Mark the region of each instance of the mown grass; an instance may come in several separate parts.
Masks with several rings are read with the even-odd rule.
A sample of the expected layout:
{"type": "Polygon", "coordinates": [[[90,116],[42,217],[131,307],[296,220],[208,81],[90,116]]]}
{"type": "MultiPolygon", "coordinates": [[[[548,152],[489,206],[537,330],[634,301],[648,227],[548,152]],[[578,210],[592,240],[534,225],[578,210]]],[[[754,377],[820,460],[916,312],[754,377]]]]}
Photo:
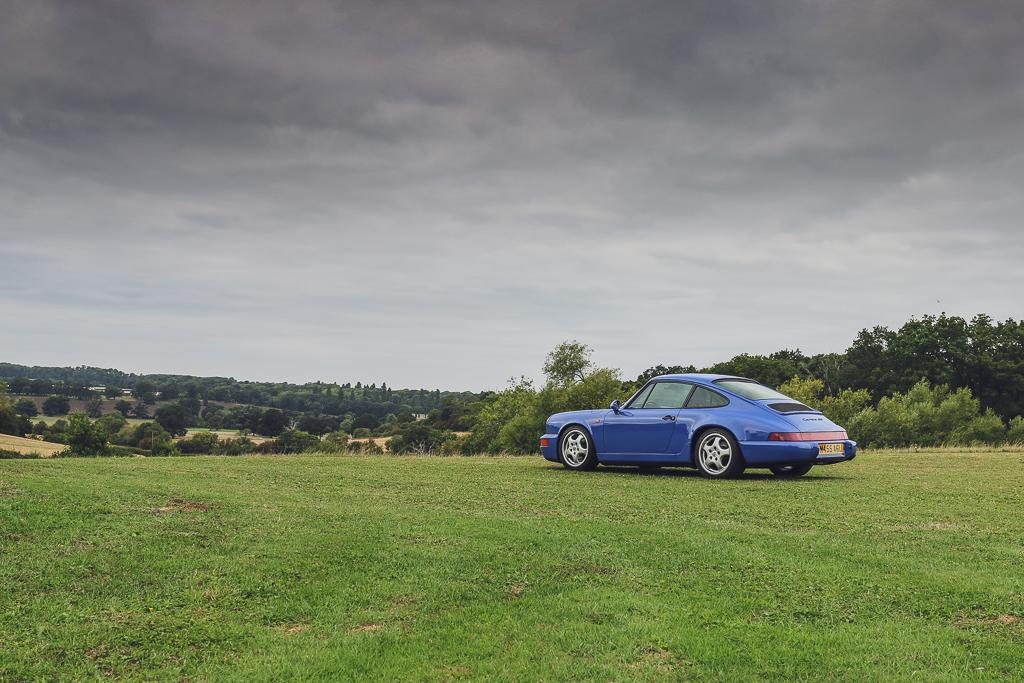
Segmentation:
{"type": "Polygon", "coordinates": [[[321,456],[0,461],[0,680],[119,677],[145,679],[632,680],[810,678],[892,680],[1009,679],[1024,676],[1024,454],[1018,452],[865,453],[853,462],[817,470],[803,480],[783,481],[756,472],[736,481],[711,482],[684,470],[642,475],[628,468],[573,474],[536,458],[325,457],[321,456]]]}

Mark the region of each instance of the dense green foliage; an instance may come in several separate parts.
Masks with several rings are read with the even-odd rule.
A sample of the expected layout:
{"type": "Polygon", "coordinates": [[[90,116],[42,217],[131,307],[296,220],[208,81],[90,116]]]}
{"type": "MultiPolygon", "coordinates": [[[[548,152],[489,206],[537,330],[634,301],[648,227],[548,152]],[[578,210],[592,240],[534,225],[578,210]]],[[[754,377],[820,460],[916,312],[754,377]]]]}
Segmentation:
{"type": "Polygon", "coordinates": [[[70,411],[70,402],[66,396],[53,395],[46,398],[42,405],[43,414],[50,416],[67,415],[70,411]]]}
{"type": "Polygon", "coordinates": [[[523,453],[537,452],[538,438],[543,433],[546,417],[557,412],[607,406],[614,399],[621,398],[632,389],[633,384],[622,382],[618,370],[594,367],[589,358],[590,348],[576,342],[564,342],[548,355],[544,368],[548,373],[546,384],[537,391],[529,380],[521,379],[486,402],[479,412],[472,434],[461,443],[461,450],[468,453],[494,452],[523,453]]]}
{"type": "MultiPolygon", "coordinates": [[[[275,437],[293,429],[317,437],[338,432],[357,437],[393,437],[394,447],[402,452],[534,452],[547,415],[558,411],[607,406],[612,399],[624,399],[653,375],[698,371],[693,364],[655,365],[632,381],[623,381],[618,370],[594,367],[588,345],[568,341],[549,355],[544,365],[545,383],[539,387],[523,377],[496,394],[393,389],[385,385],[243,382],[230,378],[169,375],[136,375],[94,368],[43,368],[0,364],[0,378],[9,376],[13,394],[49,395],[42,408],[48,416],[67,414],[69,396],[87,400],[84,409],[94,418],[112,410],[136,418],[155,418],[171,436],[196,427],[275,437]],[[98,392],[118,400],[101,403],[98,392]],[[124,389],[132,392],[133,403],[122,398],[124,389]],[[451,432],[472,432],[457,439],[451,432]],[[425,423],[411,431],[409,426],[421,420],[425,423]]],[[[846,352],[808,356],[797,350],[784,350],[766,355],[742,354],[699,371],[745,376],[775,387],[822,410],[866,444],[994,442],[1020,438],[1019,416],[1024,414],[1024,323],[1008,320],[999,323],[982,314],[969,320],[944,314],[913,319],[895,331],[881,326],[861,331],[846,352]],[[926,410],[918,384],[924,380],[929,392],[950,393],[926,410]],[[936,430],[928,425],[932,411],[955,422],[936,430]],[[881,438],[878,431],[898,427],[898,433],[881,438]]],[[[31,426],[23,420],[15,423],[0,410],[0,429],[27,432],[31,426]]],[[[35,408],[32,399],[18,401],[23,416],[35,408]]]]}
{"type": "Polygon", "coordinates": [[[108,680],[637,681],[641,680],[772,681],[1018,680],[1024,631],[1024,578],[1021,573],[1024,474],[1020,453],[868,453],[846,465],[822,468],[800,482],[753,475],[734,481],[709,482],[685,471],[645,475],[623,468],[578,475],[535,458],[389,458],[317,456],[0,462],[0,680],[108,680]]]}
{"type": "Polygon", "coordinates": [[[23,398],[14,403],[14,407],[17,413],[29,418],[36,417],[38,414],[38,410],[34,401],[27,398],[23,398]]]}
{"type": "Polygon", "coordinates": [[[923,378],[933,385],[945,385],[953,390],[967,388],[984,409],[991,409],[1004,418],[1024,414],[1024,321],[994,322],[989,316],[979,315],[970,320],[944,314],[913,319],[894,331],[883,326],[862,330],[845,353],[806,356],[799,351],[783,351],[767,356],[742,355],[710,367],[706,371],[748,377],[772,386],[778,386],[794,376],[821,379],[828,394],[837,395],[844,389],[866,389],[874,401],[893,394],[907,392],[923,378]]]}
{"type": "Polygon", "coordinates": [[[67,441],[69,454],[75,456],[99,456],[106,455],[108,451],[108,436],[103,425],[92,421],[85,413],[73,413],[68,418],[67,441]]]}
{"type": "Polygon", "coordinates": [[[0,434],[8,434],[18,436],[22,436],[24,433],[22,420],[19,416],[12,401],[6,392],[6,386],[0,381],[0,434]]]}
{"type": "Polygon", "coordinates": [[[446,443],[454,438],[450,431],[436,429],[424,422],[412,422],[402,425],[387,444],[389,452],[397,454],[408,454],[412,453],[425,454],[439,453],[446,443]]]}

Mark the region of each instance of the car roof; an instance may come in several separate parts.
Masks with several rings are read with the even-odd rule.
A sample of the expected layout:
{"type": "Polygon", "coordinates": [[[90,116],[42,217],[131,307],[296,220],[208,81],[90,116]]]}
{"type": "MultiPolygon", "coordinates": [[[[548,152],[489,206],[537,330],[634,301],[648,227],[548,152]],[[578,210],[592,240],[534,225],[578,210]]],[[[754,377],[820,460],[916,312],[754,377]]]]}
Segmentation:
{"type": "Polygon", "coordinates": [[[720,374],[698,373],[687,373],[685,374],[673,374],[661,375],[651,378],[654,380],[682,380],[703,383],[710,383],[716,380],[727,379],[734,379],[748,381],[753,381],[746,378],[736,376],[720,374]]]}

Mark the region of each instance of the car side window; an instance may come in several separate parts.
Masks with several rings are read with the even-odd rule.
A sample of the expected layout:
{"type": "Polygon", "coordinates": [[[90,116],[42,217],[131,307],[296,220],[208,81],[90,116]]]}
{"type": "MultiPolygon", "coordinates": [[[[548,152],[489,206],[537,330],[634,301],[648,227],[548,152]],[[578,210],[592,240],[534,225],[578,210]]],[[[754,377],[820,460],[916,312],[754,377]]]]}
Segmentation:
{"type": "Polygon", "coordinates": [[[655,385],[656,384],[649,384],[640,391],[625,407],[635,409],[642,407],[645,401],[655,385]]]}
{"type": "Polygon", "coordinates": [[[687,408],[712,408],[721,407],[728,405],[729,401],[723,396],[706,388],[698,386],[694,390],[690,396],[685,406],[687,408]]]}
{"type": "Polygon", "coordinates": [[[648,409],[677,409],[682,408],[693,386],[689,384],[678,382],[659,382],[652,389],[642,407],[648,409]]]}

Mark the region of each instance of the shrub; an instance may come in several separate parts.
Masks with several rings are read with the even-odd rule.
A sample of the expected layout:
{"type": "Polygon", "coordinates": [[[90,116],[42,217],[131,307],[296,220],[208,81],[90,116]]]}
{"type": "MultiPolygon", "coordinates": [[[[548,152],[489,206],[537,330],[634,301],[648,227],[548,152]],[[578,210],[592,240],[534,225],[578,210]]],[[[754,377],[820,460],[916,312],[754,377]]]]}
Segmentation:
{"type": "Polygon", "coordinates": [[[350,442],[349,447],[349,452],[370,455],[378,455],[384,453],[384,449],[372,439],[371,439],[366,441],[350,442]]]}
{"type": "Polygon", "coordinates": [[[177,449],[183,454],[209,454],[218,452],[220,443],[217,434],[210,432],[196,432],[188,438],[177,441],[177,449]]]}
{"type": "Polygon", "coordinates": [[[107,435],[109,440],[113,440],[120,430],[127,425],[127,420],[119,411],[102,416],[95,423],[103,428],[107,435]]]}
{"type": "Polygon", "coordinates": [[[38,410],[33,400],[26,398],[22,398],[16,402],[14,407],[17,413],[29,418],[36,417],[38,414],[38,410]]]}
{"type": "Polygon", "coordinates": [[[449,456],[462,455],[466,454],[466,443],[469,437],[467,434],[461,436],[453,434],[451,438],[442,443],[440,449],[439,454],[443,456],[449,456]]]}
{"type": "Polygon", "coordinates": [[[101,456],[107,454],[107,434],[102,427],[92,422],[85,413],[75,413],[70,416],[67,437],[70,454],[74,456],[101,456]]]}
{"type": "Polygon", "coordinates": [[[1014,444],[1019,444],[1024,445],[1024,417],[1020,416],[1015,416],[1010,422],[1007,437],[1007,442],[1014,444]]]}
{"type": "MultiPolygon", "coordinates": [[[[143,422],[136,426],[125,444],[149,450],[154,455],[171,455],[179,453],[170,435],[157,422],[143,422]]],[[[121,437],[120,431],[117,437],[121,437]]]]}
{"type": "Polygon", "coordinates": [[[349,441],[349,437],[347,433],[339,430],[326,434],[320,442],[319,449],[328,453],[339,453],[348,451],[349,441]]]}
{"type": "Polygon", "coordinates": [[[320,441],[317,437],[305,432],[293,429],[284,431],[275,439],[268,440],[256,446],[254,451],[259,453],[272,454],[293,454],[317,450],[320,441]]]}
{"type": "Polygon", "coordinates": [[[1007,438],[1007,429],[1002,420],[990,408],[982,415],[974,418],[966,424],[954,429],[950,436],[949,443],[968,445],[983,444],[996,444],[1005,442],[1007,438]]]}
{"type": "Polygon", "coordinates": [[[181,454],[177,447],[176,443],[170,439],[158,441],[149,449],[149,454],[153,456],[165,457],[170,456],[176,456],[181,454]]]}
{"type": "Polygon", "coordinates": [[[60,396],[52,395],[45,399],[42,405],[43,413],[48,416],[67,415],[70,410],[70,404],[68,398],[64,396],[60,396]]]}
{"type": "Polygon", "coordinates": [[[222,455],[235,456],[255,452],[255,446],[251,439],[243,437],[232,439],[227,439],[220,441],[217,452],[222,455]]]}
{"type": "Polygon", "coordinates": [[[192,416],[186,408],[180,404],[177,403],[160,406],[154,413],[154,419],[169,433],[173,436],[178,436],[185,435],[192,416]]]}
{"type": "Polygon", "coordinates": [[[293,453],[300,453],[310,451],[315,451],[321,442],[316,436],[300,430],[294,429],[283,431],[276,439],[276,448],[275,452],[284,454],[293,453]]]}
{"type": "Polygon", "coordinates": [[[388,451],[398,454],[420,453],[424,454],[437,452],[445,442],[455,436],[449,431],[435,429],[422,422],[414,422],[402,426],[397,434],[387,444],[388,451]]]}
{"type": "Polygon", "coordinates": [[[935,446],[944,444],[1001,443],[1007,438],[1006,426],[991,410],[981,413],[979,403],[966,388],[952,392],[944,385],[932,387],[922,379],[906,393],[883,398],[876,408],[863,410],[850,421],[849,430],[852,436],[865,446],[878,447],[935,446]]]}

